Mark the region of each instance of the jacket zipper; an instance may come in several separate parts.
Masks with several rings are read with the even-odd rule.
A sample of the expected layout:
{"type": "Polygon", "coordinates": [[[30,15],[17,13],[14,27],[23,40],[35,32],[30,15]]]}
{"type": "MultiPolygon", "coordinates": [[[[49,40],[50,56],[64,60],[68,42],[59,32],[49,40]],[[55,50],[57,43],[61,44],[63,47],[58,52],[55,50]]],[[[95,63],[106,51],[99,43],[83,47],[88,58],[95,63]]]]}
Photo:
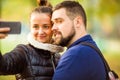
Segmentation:
{"type": "Polygon", "coordinates": [[[51,60],[54,72],[55,72],[55,65],[53,59],[54,61],[54,58],[52,54],[51,55],[51,60]]]}

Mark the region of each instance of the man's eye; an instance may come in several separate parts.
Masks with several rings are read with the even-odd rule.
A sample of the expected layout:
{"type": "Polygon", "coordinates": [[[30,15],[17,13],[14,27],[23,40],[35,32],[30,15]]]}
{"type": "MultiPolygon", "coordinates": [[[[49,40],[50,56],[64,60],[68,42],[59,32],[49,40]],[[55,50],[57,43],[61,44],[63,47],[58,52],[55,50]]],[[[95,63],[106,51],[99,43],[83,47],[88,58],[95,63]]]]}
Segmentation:
{"type": "Polygon", "coordinates": [[[58,20],[57,23],[62,23],[62,20],[58,20]]]}
{"type": "Polygon", "coordinates": [[[59,22],[60,23],[62,23],[61,19],[59,22]]]}

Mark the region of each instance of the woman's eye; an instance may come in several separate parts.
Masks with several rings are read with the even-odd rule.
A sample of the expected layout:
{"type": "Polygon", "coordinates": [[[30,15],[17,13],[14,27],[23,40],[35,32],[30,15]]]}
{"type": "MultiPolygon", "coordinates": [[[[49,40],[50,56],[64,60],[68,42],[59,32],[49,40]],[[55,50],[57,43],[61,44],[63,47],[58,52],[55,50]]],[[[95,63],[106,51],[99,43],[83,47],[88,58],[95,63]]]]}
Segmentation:
{"type": "Polygon", "coordinates": [[[40,27],[36,25],[34,26],[32,27],[34,28],[38,28],[40,27]]]}
{"type": "Polygon", "coordinates": [[[42,27],[45,29],[48,29],[50,27],[46,25],[42,27]]]}

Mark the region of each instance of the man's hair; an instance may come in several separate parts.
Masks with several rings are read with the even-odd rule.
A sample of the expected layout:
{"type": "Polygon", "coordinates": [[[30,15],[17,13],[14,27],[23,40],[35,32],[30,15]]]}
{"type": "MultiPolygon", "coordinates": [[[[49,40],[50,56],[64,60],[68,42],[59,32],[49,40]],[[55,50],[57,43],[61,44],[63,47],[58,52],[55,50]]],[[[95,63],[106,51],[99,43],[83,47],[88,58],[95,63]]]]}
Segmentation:
{"type": "Polygon", "coordinates": [[[54,7],[53,11],[63,8],[65,8],[67,16],[72,20],[76,17],[79,16],[81,16],[83,20],[85,26],[85,28],[87,24],[86,21],[87,23],[86,14],[81,4],[78,3],[80,2],[72,1],[64,1],[58,4],[54,7]]]}

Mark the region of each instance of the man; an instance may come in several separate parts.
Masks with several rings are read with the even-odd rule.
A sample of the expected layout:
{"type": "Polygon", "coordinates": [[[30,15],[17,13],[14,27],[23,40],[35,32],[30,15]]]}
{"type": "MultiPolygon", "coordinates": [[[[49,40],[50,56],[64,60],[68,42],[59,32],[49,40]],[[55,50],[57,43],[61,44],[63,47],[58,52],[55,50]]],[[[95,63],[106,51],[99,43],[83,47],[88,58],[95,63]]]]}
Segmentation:
{"type": "Polygon", "coordinates": [[[86,46],[79,43],[84,42],[88,42],[92,44],[97,47],[96,43],[93,40],[91,36],[87,33],[86,28],[87,23],[86,25],[87,20],[86,19],[86,15],[84,10],[81,5],[77,2],[73,1],[65,1],[61,3],[57,5],[56,5],[53,11],[52,19],[53,23],[53,27],[52,29],[54,33],[54,38],[55,44],[62,45],[60,46],[65,46],[67,47],[67,51],[65,52],[60,60],[60,61],[57,67],[54,75],[53,80],[106,80],[106,74],[104,65],[101,58],[95,50],[88,46],[86,46]]]}

